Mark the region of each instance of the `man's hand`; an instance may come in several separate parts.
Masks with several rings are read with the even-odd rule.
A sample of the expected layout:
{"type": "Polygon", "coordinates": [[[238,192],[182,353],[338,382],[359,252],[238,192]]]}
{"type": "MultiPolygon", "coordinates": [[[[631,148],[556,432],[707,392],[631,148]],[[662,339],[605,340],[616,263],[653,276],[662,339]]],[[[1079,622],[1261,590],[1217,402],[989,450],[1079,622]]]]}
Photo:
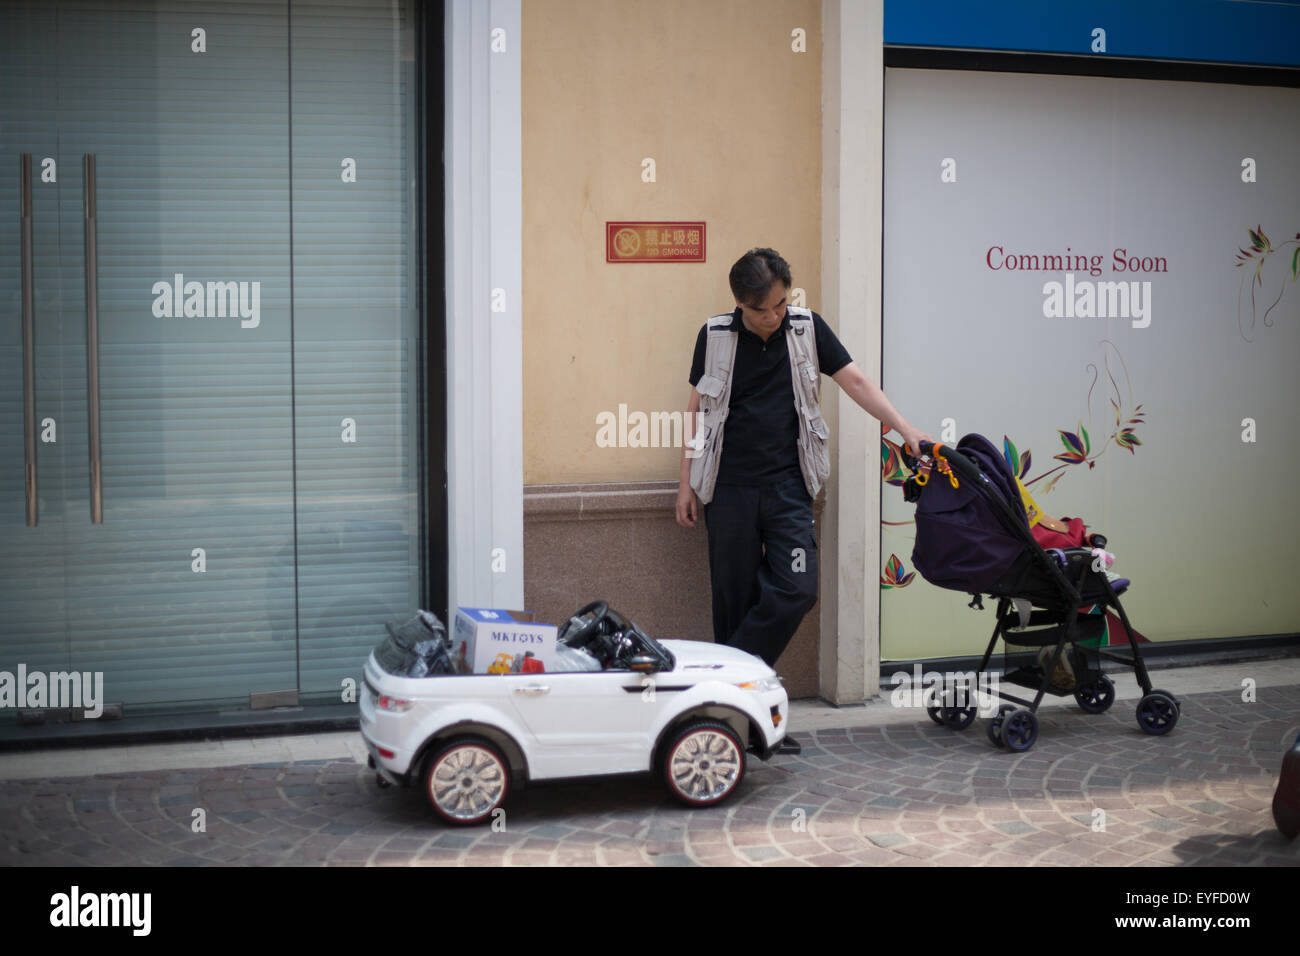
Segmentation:
{"type": "Polygon", "coordinates": [[[679,474],[679,490],[676,503],[676,518],[678,525],[693,529],[698,515],[699,501],[691,486],[691,472],[693,461],[688,455],[691,450],[699,415],[701,402],[700,394],[693,386],[690,391],[684,423],[684,445],[679,474]]]}
{"type": "Polygon", "coordinates": [[[683,484],[679,488],[676,504],[676,519],[678,524],[684,527],[694,528],[698,514],[699,503],[698,498],[689,484],[683,484]]]}
{"type": "Polygon", "coordinates": [[[900,432],[912,456],[918,458],[922,456],[919,450],[919,442],[924,441],[933,443],[933,438],[927,433],[914,429],[910,428],[900,432]]]}

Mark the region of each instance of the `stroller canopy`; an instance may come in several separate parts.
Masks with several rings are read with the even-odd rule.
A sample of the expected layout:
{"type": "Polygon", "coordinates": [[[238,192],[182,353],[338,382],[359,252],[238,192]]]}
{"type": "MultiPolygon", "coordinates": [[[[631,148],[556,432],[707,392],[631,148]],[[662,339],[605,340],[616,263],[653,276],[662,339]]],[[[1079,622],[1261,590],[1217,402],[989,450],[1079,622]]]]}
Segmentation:
{"type": "Polygon", "coordinates": [[[916,506],[916,541],[912,556],[913,564],[926,580],[939,587],[971,593],[991,592],[1033,540],[1015,477],[1000,450],[981,434],[969,434],[959,441],[956,447],[980,468],[980,483],[959,477],[959,485],[954,488],[946,476],[933,469],[916,506]],[[1006,507],[999,507],[995,495],[1006,507]]]}

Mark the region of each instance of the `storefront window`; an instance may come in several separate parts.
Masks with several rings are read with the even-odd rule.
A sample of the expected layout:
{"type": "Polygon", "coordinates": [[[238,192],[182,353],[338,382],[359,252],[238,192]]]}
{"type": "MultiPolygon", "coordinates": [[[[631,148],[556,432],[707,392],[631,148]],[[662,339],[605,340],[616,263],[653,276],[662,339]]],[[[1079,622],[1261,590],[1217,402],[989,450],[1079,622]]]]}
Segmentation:
{"type": "Polygon", "coordinates": [[[137,712],[245,701],[254,693],[296,689],[305,699],[337,700],[390,619],[403,617],[419,602],[419,526],[416,106],[413,1],[247,2],[225,8],[166,0],[141,4],[33,0],[0,10],[0,178],[0,299],[5,317],[0,340],[0,671],[103,671],[105,699],[137,712]]]}

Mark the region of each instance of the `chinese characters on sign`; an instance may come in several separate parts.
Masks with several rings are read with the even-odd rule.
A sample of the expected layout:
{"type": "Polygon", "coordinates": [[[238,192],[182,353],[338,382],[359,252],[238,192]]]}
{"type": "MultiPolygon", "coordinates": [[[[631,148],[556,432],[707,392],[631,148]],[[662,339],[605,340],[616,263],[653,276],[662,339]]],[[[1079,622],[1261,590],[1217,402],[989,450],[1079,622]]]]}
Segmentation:
{"type": "Polygon", "coordinates": [[[705,262],[705,222],[606,222],[606,262],[705,262]]]}

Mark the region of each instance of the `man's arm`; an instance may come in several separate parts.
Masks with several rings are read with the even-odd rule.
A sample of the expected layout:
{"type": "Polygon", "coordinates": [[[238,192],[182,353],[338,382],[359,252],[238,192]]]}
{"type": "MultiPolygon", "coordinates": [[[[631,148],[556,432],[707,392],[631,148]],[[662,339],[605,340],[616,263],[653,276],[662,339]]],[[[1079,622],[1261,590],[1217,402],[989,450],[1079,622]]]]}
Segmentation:
{"type": "Polygon", "coordinates": [[[830,376],[853,400],[869,414],[898,432],[910,448],[913,455],[920,455],[917,444],[921,440],[932,441],[931,436],[912,427],[894,407],[886,395],[853,361],[830,376]]]}
{"type": "Polygon", "coordinates": [[[684,441],[683,454],[679,475],[679,488],[676,506],[676,521],[684,527],[694,527],[698,514],[698,499],[690,485],[691,458],[687,456],[690,450],[700,406],[700,395],[696,389],[692,387],[685,417],[683,423],[683,437],[684,441]]]}

